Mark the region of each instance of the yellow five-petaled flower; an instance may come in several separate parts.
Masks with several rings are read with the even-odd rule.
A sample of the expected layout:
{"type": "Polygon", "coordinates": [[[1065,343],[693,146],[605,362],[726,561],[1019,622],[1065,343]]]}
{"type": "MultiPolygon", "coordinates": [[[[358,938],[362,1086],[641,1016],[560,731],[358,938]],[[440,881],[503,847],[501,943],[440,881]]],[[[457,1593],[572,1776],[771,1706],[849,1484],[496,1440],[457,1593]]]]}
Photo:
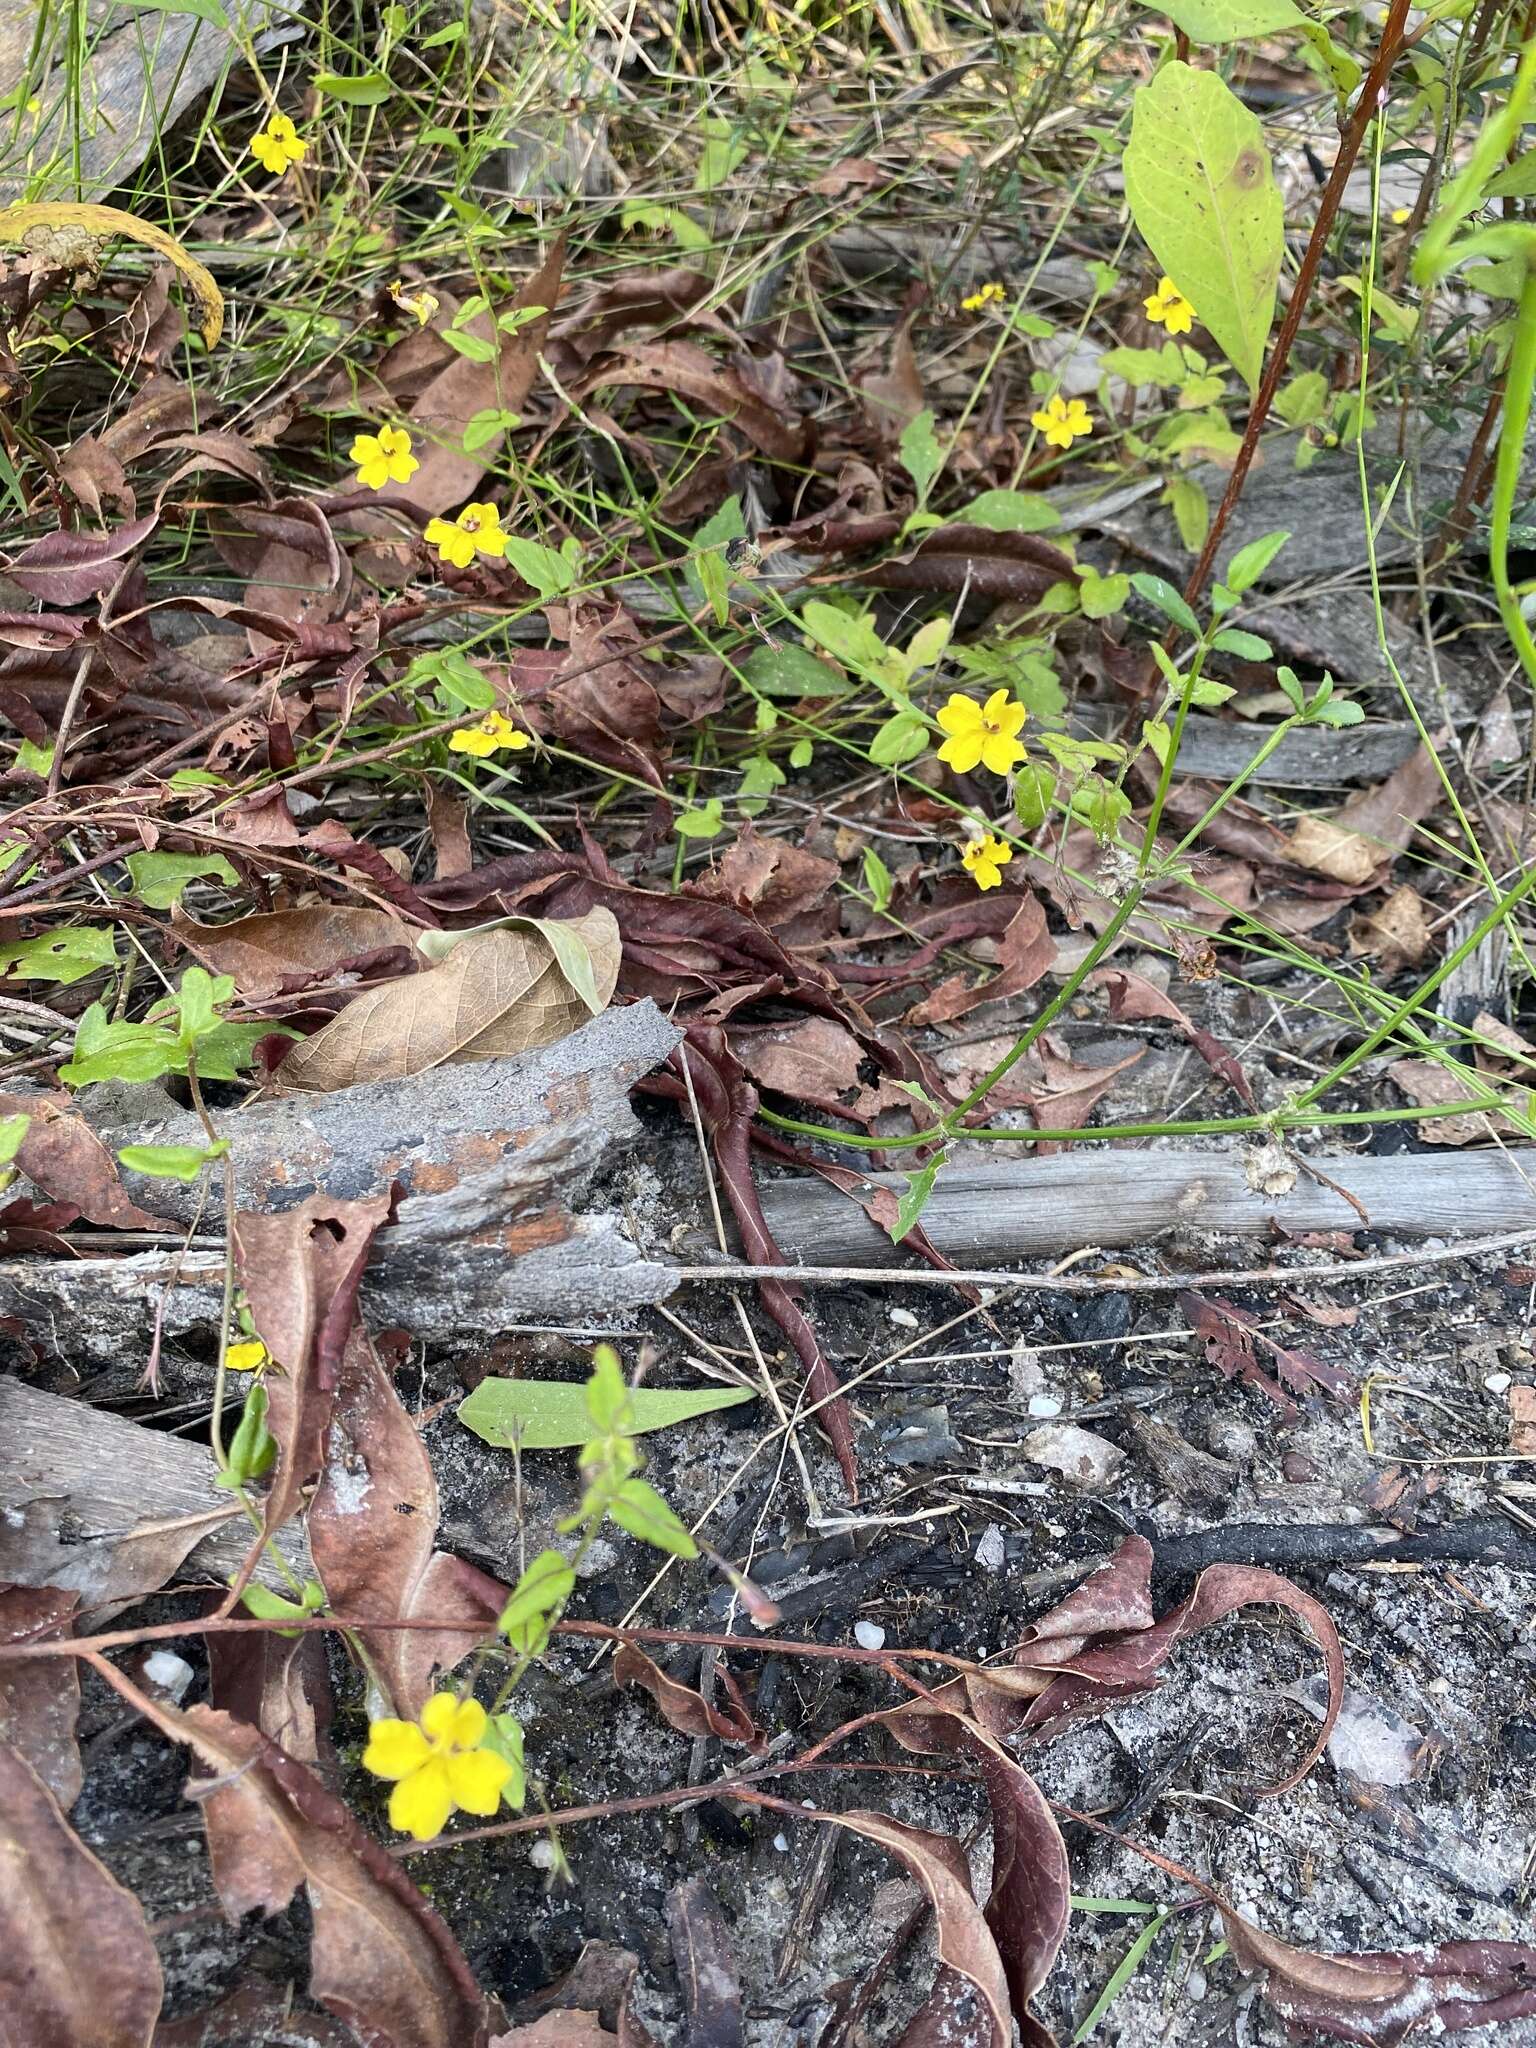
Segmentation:
{"type": "Polygon", "coordinates": [[[1078,397],[1066,401],[1059,393],[1052,396],[1043,407],[1032,414],[1030,423],[1042,433],[1049,445],[1065,450],[1070,449],[1075,438],[1088,436],[1093,430],[1093,420],[1084,401],[1078,397]]]}
{"type": "Polygon", "coordinates": [[[299,136],[291,117],[281,113],[272,113],[265,126],[252,135],[249,146],[251,152],[268,172],[279,177],[285,174],[290,165],[302,162],[307,152],[307,143],[299,136]]]}
{"type": "Polygon", "coordinates": [[[379,1778],[394,1782],[388,1809],[391,1826],[421,1842],[439,1834],[455,1809],[486,1817],[494,1814],[514,1769],[509,1761],[494,1751],[481,1748],[488,1729],[488,1716],[478,1701],[458,1699],[452,1692],[439,1692],[425,1703],[417,1723],[386,1717],[372,1722],[363,1767],[379,1778]]]}
{"type": "Polygon", "coordinates": [[[937,715],[937,722],[947,737],[938,750],[938,759],[962,775],[981,765],[994,774],[1007,775],[1027,754],[1017,736],[1027,716],[1026,706],[1010,698],[1006,688],[998,688],[982,705],[965,695],[953,694],[937,715]]]}
{"type": "Polygon", "coordinates": [[[374,491],[382,490],[390,483],[407,483],[421,465],[412,453],[412,437],[403,427],[384,425],[375,434],[365,433],[356,436],[349,452],[350,459],[358,465],[356,480],[358,484],[374,491]]]}
{"type": "Polygon", "coordinates": [[[1193,307],[1167,275],[1162,275],[1155,292],[1143,301],[1146,318],[1154,325],[1163,325],[1170,337],[1191,332],[1195,317],[1193,307]]]}
{"type": "Polygon", "coordinates": [[[226,1369],[236,1371],[255,1371],[268,1364],[269,1356],[266,1345],[260,1339],[250,1339],[228,1344],[225,1356],[226,1369]]]}
{"type": "Polygon", "coordinates": [[[425,530],[426,542],[437,549],[440,560],[456,568],[468,568],[478,554],[500,559],[505,556],[506,536],[501,527],[499,511],[493,503],[469,503],[452,522],[439,517],[432,518],[425,530]]]}
{"type": "Polygon", "coordinates": [[[962,862],[982,891],[999,886],[1001,879],[1001,868],[1013,859],[1012,847],[991,832],[969,840],[962,849],[962,862]]]}
{"type": "Polygon", "coordinates": [[[975,292],[964,298],[961,303],[963,311],[972,312],[981,311],[990,305],[1002,303],[1006,297],[1006,290],[1000,282],[990,281],[983,285],[975,292]]]}
{"type": "Polygon", "coordinates": [[[491,710],[476,724],[454,731],[448,742],[451,750],[479,757],[486,757],[500,750],[520,750],[531,745],[529,735],[518,728],[502,712],[491,710]]]}

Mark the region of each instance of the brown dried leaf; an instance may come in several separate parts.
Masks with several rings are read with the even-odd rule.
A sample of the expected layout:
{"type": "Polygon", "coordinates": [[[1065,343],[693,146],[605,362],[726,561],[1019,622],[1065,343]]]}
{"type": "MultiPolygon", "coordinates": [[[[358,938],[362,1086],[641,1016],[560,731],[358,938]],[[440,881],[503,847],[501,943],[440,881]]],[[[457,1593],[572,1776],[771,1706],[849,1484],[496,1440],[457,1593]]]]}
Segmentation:
{"type": "Polygon", "coordinates": [[[809,423],[766,389],[754,363],[742,356],[734,366],[720,363],[699,346],[682,340],[629,345],[617,354],[599,362],[577,387],[577,395],[620,386],[660,390],[675,394],[736,426],[770,461],[795,465],[804,460],[810,441],[809,423]]]}
{"type": "MultiPolygon", "coordinates": [[[[78,1668],[72,1658],[0,1662],[0,1745],[10,1745],[66,1810],[73,1805],[84,1778],[76,1732],[80,1703],[78,1668]]],[[[69,1635],[79,1603],[77,1592],[53,1587],[0,1586],[0,1643],[39,1642],[69,1635]]]]}
{"type": "Polygon", "coordinates": [[[820,905],[840,878],[838,863],[783,840],[760,835],[750,823],[743,826],[738,839],[721,853],[715,866],[695,885],[692,893],[707,899],[724,899],[772,930],[820,905]]]}
{"type": "MultiPolygon", "coordinates": [[[[553,1043],[568,1035],[592,1010],[565,975],[549,940],[539,931],[501,928],[467,934],[430,970],[364,993],[311,1038],[296,1046],[283,1060],[275,1077],[283,1087],[323,1093],[363,1083],[402,1079],[438,1066],[508,1056],[553,1043]]],[[[596,908],[566,927],[591,958],[599,1008],[610,1002],[617,980],[621,950],[618,925],[611,912],[596,908]]]]}
{"type": "Polygon", "coordinates": [[[1413,886],[1405,884],[1393,890],[1375,911],[1355,913],[1349,927],[1349,950],[1354,957],[1370,956],[1375,960],[1377,973],[1383,980],[1393,976],[1405,965],[1415,965],[1423,958],[1433,940],[1425,903],[1413,886]]]}
{"type": "Polygon", "coordinates": [[[23,2048],[148,2048],[163,1998],[162,1972],[141,1905],[76,1838],[46,1785],[15,1751],[0,1743],[0,1858],[7,1873],[0,1897],[0,2032],[23,2048]]]}
{"type": "Polygon", "coordinates": [[[449,1669],[486,1637],[507,1599],[507,1588],[435,1548],[439,1517],[438,1491],[428,1453],[373,1346],[360,1330],[344,1354],[322,1476],[307,1518],[311,1556],[332,1608],[355,1624],[397,1716],[414,1720],[432,1691],[435,1668],[449,1669]],[[366,1623],[430,1618],[441,1623],[441,1630],[367,1629],[366,1623]]]}
{"type": "Polygon", "coordinates": [[[5,570],[10,581],[48,605],[76,606],[107,590],[119,577],[124,559],[150,537],[159,521],[154,514],[127,523],[112,532],[94,535],[63,531],[46,535],[22,549],[5,570]]]}
{"type": "Polygon", "coordinates": [[[1265,1974],[1264,1998],[1293,2026],[1372,2048],[1394,2048],[1411,2035],[1429,2037],[1473,2027],[1500,2028],[1536,2012],[1536,1948],[1522,1944],[1490,1941],[1451,1942],[1404,1951],[1328,1954],[1298,1949],[1261,1930],[1223,1903],[1222,1920],[1234,1957],[1245,1972],[1265,1974]]]}
{"type": "Polygon", "coordinates": [[[100,525],[106,526],[107,515],[102,502],[104,498],[131,521],[137,512],[134,494],[120,462],[95,436],[87,434],[79,437],[60,460],[58,480],[100,525]]]}
{"type": "Polygon", "coordinates": [[[428,783],[426,792],[428,829],[433,842],[435,880],[449,880],[469,872],[474,864],[468,826],[468,807],[465,800],[443,784],[434,780],[428,783]]]}
{"type": "Polygon", "coordinates": [[[547,2045],[563,2041],[559,2033],[540,2035],[531,2031],[539,2022],[569,2015],[583,2024],[583,2031],[571,2045],[576,2048],[616,2048],[649,2048],[655,2048],[650,2035],[634,2015],[631,1999],[639,1961],[633,1952],[598,1939],[585,1942],[574,1965],[565,1975],[539,1993],[520,2010],[536,2012],[538,2018],[493,2039],[488,2048],[542,2041],[547,2045]],[[600,2031],[595,2038],[584,2023],[590,2018],[596,2021],[600,2031]]]}
{"type": "Polygon", "coordinates": [[[372,2048],[476,2048],[488,2038],[490,2014],[453,1935],[388,1853],[368,1836],[346,1806],[260,1732],[207,1705],[178,1712],[162,1707],[153,1716],[162,1728],[190,1746],[214,1775],[211,1783],[193,1787],[204,1816],[213,1879],[232,1923],[249,1911],[282,1912],[302,1883],[314,1918],[310,1995],[349,2023],[372,2048]]]}
{"type": "MultiPolygon", "coordinates": [[[[1388,1076],[1409,1099],[1420,1107],[1436,1107],[1476,1099],[1475,1084],[1435,1060],[1406,1058],[1395,1061],[1387,1068],[1388,1076]]],[[[1497,1112],[1474,1110],[1462,1115],[1428,1117],[1414,1126],[1422,1142],[1447,1146],[1460,1146],[1487,1140],[1497,1133],[1509,1134],[1516,1128],[1497,1112]]]]}
{"type": "Polygon", "coordinates": [[[1294,830],[1285,856],[1294,864],[1357,887],[1368,882],[1380,866],[1407,848],[1417,823],[1433,809],[1443,790],[1435,754],[1423,744],[1381,784],[1352,799],[1330,818],[1302,818],[1294,830]]]}
{"type": "Polygon", "coordinates": [[[1536,1459],[1536,1387],[1528,1384],[1514,1384],[1508,1390],[1507,1398],[1510,1414],[1509,1450],[1512,1456],[1527,1459],[1536,1459]]]}
{"type": "Polygon", "coordinates": [[[1346,1372],[1312,1354],[1288,1349],[1260,1331],[1259,1318],[1219,1298],[1207,1298],[1190,1289],[1177,1295],[1178,1305],[1204,1342],[1208,1359],[1226,1377],[1256,1388],[1287,1415],[1295,1414],[1295,1406],[1285,1388],[1306,1397],[1318,1389],[1340,1400],[1352,1398],[1356,1385],[1346,1372]],[[1259,1360],[1259,1345],[1276,1369],[1283,1387],[1265,1371],[1259,1360]]]}
{"type": "Polygon", "coordinates": [[[74,1110],[70,1096],[61,1091],[23,1095],[0,1094],[0,1119],[24,1113],[31,1120],[14,1162],[26,1176],[55,1201],[72,1205],[85,1219],[102,1227],[155,1231],[170,1227],[164,1219],[144,1211],[131,1201],[121,1185],[113,1159],[94,1132],[74,1110]]]}
{"type": "Polygon", "coordinates": [[[971,986],[963,975],[946,980],[908,1012],[905,1021],[912,1026],[950,1023],[979,1007],[1029,990],[1049,971],[1056,959],[1056,942],[1048,932],[1044,908],[1032,894],[1024,895],[997,940],[999,971],[971,986]]]}
{"type": "Polygon", "coordinates": [[[221,926],[201,925],[173,909],[171,930],[196,957],[216,973],[233,975],[240,998],[249,1003],[264,1002],[286,989],[334,972],[348,962],[381,948],[413,946],[415,933],[391,912],[373,907],[326,903],[239,918],[221,926]]]}
{"type": "Polygon", "coordinates": [[[500,430],[469,453],[464,450],[465,431],[476,414],[491,410],[517,413],[531,391],[553,312],[561,295],[565,252],[564,237],[558,237],[544,261],[507,304],[490,309],[465,325],[465,333],[499,344],[499,353],[491,362],[478,362],[457,354],[427,384],[410,409],[409,422],[415,433],[420,465],[403,492],[414,505],[432,514],[443,514],[469,496],[486,470],[498,460],[506,434],[500,430]],[[495,325],[499,315],[538,306],[546,312],[507,335],[495,325]]]}
{"type": "Polygon", "coordinates": [[[1248,1107],[1257,1108],[1251,1086],[1238,1061],[1213,1035],[1200,1026],[1183,1009],[1143,977],[1127,969],[1115,967],[1098,970],[1089,979],[1089,986],[1100,985],[1108,987],[1111,1016],[1118,1020],[1140,1021],[1155,1019],[1171,1022],[1189,1041],[1214,1072],[1233,1089],[1248,1107]]]}
{"type": "Polygon", "coordinates": [[[911,1108],[911,1098],[886,1080],[873,1087],[862,1079],[860,1068],[867,1055],[850,1029],[832,1018],[814,1015],[793,1024],[743,1028],[732,1033],[732,1044],[747,1071],[758,1085],[835,1115],[851,1117],[866,1124],[885,1108],[911,1108]]]}
{"type": "Polygon", "coordinates": [[[206,1639],[210,1668],[210,1695],[213,1706],[258,1729],[299,1762],[314,1763],[324,1747],[328,1761],[332,1758],[328,1733],[333,1705],[325,1640],[321,1634],[271,1630],[229,1634],[209,1634],[206,1639]]]}
{"type": "Polygon", "coordinates": [[[679,1732],[698,1738],[711,1736],[748,1749],[754,1756],[766,1753],[767,1743],[747,1712],[735,1687],[727,1684],[725,1709],[712,1705],[697,1691],[670,1677],[635,1645],[623,1645],[613,1660],[613,1679],[616,1686],[638,1685],[651,1696],[666,1722],[679,1732]]]}
{"type": "MultiPolygon", "coordinates": [[[[350,565],[338,547],[325,513],[312,499],[290,497],[266,507],[249,504],[223,507],[210,535],[220,556],[246,586],[243,603],[294,625],[315,626],[339,616],[345,609],[351,581],[350,565]]],[[[253,651],[261,653],[276,644],[268,635],[248,628],[253,651]]]]}

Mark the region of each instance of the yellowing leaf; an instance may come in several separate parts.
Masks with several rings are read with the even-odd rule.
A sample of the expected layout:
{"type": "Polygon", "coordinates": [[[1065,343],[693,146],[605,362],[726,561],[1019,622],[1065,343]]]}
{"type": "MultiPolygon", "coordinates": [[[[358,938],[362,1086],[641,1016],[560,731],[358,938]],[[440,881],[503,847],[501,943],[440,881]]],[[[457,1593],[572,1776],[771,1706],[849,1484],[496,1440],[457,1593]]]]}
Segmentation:
{"type": "MultiPolygon", "coordinates": [[[[493,1375],[483,1379],[457,1410],[458,1419],[484,1441],[497,1447],[509,1447],[515,1442],[523,1451],[578,1447],[592,1437],[594,1424],[581,1383],[510,1379],[493,1375]]],[[[632,1413],[626,1428],[634,1434],[669,1427],[755,1398],[754,1390],[715,1387],[670,1389],[641,1386],[627,1391],[632,1413]]]]}
{"type": "Polygon", "coordinates": [[[592,984],[579,992],[563,970],[545,930],[495,928],[469,934],[429,971],[403,977],[359,996],[319,1031],[289,1052],[276,1072],[282,1086],[322,1093],[364,1083],[404,1078],[439,1066],[508,1056],[553,1043],[572,1032],[590,1013],[593,996],[603,1008],[612,997],[622,951],[617,922],[610,911],[599,907],[569,923],[592,967],[592,984]]]}
{"type": "Polygon", "coordinates": [[[1124,157],[1126,195],[1137,227],[1160,267],[1194,307],[1197,316],[1253,390],[1257,385],[1273,312],[1283,245],[1283,208],[1259,123],[1216,74],[1173,61],[1135,95],[1131,139],[1124,157]]]}
{"type": "Polygon", "coordinates": [[[120,209],[90,203],[50,202],[13,205],[0,211],[0,246],[18,244],[37,230],[63,235],[75,230],[99,241],[122,235],[148,246],[167,258],[188,282],[198,304],[201,330],[207,348],[216,346],[223,327],[223,297],[211,274],[166,231],[120,209]]]}
{"type": "Polygon", "coordinates": [[[1292,0],[1140,0],[1171,20],[1196,45],[1218,45],[1303,24],[1304,18],[1292,0]]]}

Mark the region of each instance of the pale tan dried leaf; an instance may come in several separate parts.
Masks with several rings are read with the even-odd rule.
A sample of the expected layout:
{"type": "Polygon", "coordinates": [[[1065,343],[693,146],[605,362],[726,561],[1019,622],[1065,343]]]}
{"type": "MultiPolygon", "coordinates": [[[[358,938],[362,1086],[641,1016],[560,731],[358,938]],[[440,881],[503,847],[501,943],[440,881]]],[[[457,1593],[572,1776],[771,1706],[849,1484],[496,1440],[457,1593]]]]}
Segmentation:
{"type": "Polygon", "coordinates": [[[1354,886],[1365,883],[1382,864],[1407,848],[1416,825],[1433,808],[1442,791],[1437,759],[1431,749],[1421,745],[1381,784],[1352,799],[1330,819],[1304,817],[1295,828],[1286,855],[1295,864],[1354,886]]]}
{"type": "MultiPolygon", "coordinates": [[[[310,1039],[293,1048],[276,1071],[280,1086],[322,1093],[368,1082],[402,1079],[438,1066],[509,1056],[554,1043],[574,1030],[590,1011],[556,962],[554,950],[540,932],[501,928],[468,935],[430,970],[364,993],[310,1039]]],[[[612,999],[621,949],[617,923],[610,911],[599,907],[568,923],[593,959],[598,994],[604,1006],[612,999]]]]}
{"type": "Polygon", "coordinates": [[[1415,965],[1423,958],[1433,939],[1424,901],[1411,885],[1405,884],[1392,891],[1375,911],[1357,913],[1350,924],[1349,945],[1352,956],[1370,955],[1376,960],[1378,974],[1385,978],[1397,972],[1403,965],[1415,965]]]}
{"type": "MultiPolygon", "coordinates": [[[[1388,1068],[1389,1078],[1419,1107],[1436,1107],[1474,1099],[1469,1083],[1453,1070],[1430,1059],[1399,1059],[1388,1068]]],[[[1461,1115],[1428,1117],[1415,1126],[1418,1136],[1426,1143],[1458,1147],[1490,1138],[1496,1132],[1511,1132],[1514,1128],[1496,1112],[1477,1110],[1461,1115]]]]}
{"type": "Polygon", "coordinates": [[[239,995],[248,1002],[259,1002],[278,994],[287,979],[297,980],[330,971],[343,962],[384,947],[412,945],[415,933],[391,912],[366,906],[320,903],[316,905],[243,917],[221,926],[204,926],[173,912],[172,929],[194,955],[216,973],[233,975],[239,995]]]}

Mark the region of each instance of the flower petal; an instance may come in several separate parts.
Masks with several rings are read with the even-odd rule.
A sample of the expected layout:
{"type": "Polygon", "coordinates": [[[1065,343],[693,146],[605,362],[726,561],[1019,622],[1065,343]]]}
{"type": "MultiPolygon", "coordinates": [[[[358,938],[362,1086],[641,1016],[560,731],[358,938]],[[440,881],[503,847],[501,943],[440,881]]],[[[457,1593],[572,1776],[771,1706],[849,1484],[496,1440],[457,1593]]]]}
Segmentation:
{"type": "Polygon", "coordinates": [[[488,1718],[484,1708],[476,1699],[470,1698],[458,1703],[449,1738],[457,1749],[470,1750],[477,1748],[485,1736],[488,1718]]]}
{"type": "Polygon", "coordinates": [[[452,1813],[454,1804],[445,1760],[433,1756],[427,1763],[397,1784],[389,1800],[389,1819],[393,1827],[419,1841],[426,1840],[440,1833],[452,1813]]]}
{"type": "Polygon", "coordinates": [[[984,735],[977,729],[952,736],[937,749],[937,758],[960,774],[968,773],[977,766],[982,757],[984,735]]]}
{"type": "Polygon", "coordinates": [[[494,1815],[499,1805],[502,1791],[513,1773],[509,1760],[491,1751],[478,1748],[446,1759],[447,1780],[454,1803],[465,1811],[482,1816],[494,1815]]]}
{"type": "Polygon", "coordinates": [[[985,739],[982,749],[982,763],[990,772],[1000,775],[1007,775],[1017,763],[1025,757],[1025,749],[1014,739],[1002,734],[993,734],[985,739]]]}
{"type": "Polygon", "coordinates": [[[460,1704],[457,1694],[441,1689],[426,1701],[419,1716],[420,1725],[426,1736],[436,1743],[447,1743],[453,1740],[460,1704]]]}
{"type": "Polygon", "coordinates": [[[392,1718],[382,1718],[371,1723],[368,1742],[362,1759],[364,1767],[374,1775],[387,1780],[402,1780],[423,1766],[430,1754],[426,1737],[415,1723],[392,1718]]]}
{"type": "Polygon", "coordinates": [[[937,723],[946,734],[956,735],[975,730],[980,723],[981,715],[980,707],[970,698],[961,694],[952,694],[946,703],[937,714],[937,723]]]}
{"type": "Polygon", "coordinates": [[[258,1338],[228,1345],[225,1361],[227,1369],[242,1372],[255,1370],[265,1363],[268,1355],[265,1345],[258,1338]]]}

